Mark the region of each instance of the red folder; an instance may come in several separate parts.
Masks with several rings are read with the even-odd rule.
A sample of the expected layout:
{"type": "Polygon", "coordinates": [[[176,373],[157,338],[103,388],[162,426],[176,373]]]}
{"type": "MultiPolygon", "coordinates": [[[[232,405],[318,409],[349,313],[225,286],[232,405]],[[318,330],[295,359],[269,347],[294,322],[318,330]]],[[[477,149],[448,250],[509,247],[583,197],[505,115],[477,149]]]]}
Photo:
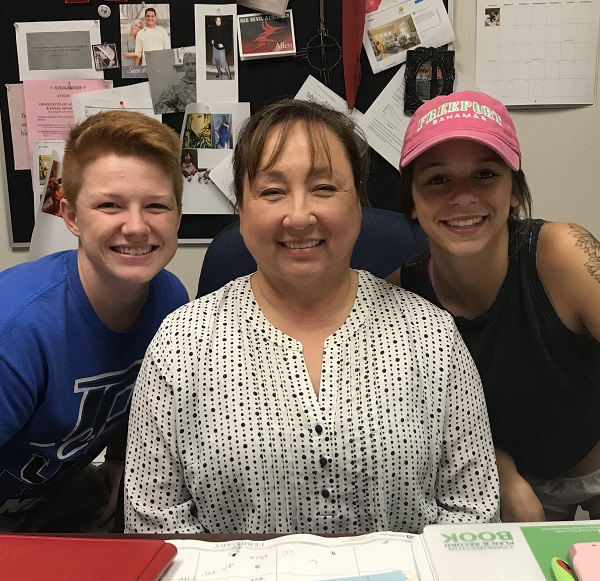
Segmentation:
{"type": "Polygon", "coordinates": [[[175,556],[177,552],[176,546],[159,539],[143,539],[35,536],[0,534],[0,577],[7,580],[32,581],[82,581],[155,581],[159,579],[175,556]]]}

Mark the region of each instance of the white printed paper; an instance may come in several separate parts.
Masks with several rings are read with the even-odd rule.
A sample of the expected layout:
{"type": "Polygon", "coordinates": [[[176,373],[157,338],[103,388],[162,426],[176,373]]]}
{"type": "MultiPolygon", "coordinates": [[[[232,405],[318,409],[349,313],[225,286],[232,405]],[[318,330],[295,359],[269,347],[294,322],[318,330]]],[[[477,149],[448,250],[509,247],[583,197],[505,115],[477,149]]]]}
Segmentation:
{"type": "Polygon", "coordinates": [[[377,73],[405,62],[407,50],[420,46],[429,47],[439,47],[454,41],[454,34],[448,14],[442,0],[409,0],[401,2],[397,0],[383,0],[375,10],[367,13],[363,43],[373,72],[377,73]]]}

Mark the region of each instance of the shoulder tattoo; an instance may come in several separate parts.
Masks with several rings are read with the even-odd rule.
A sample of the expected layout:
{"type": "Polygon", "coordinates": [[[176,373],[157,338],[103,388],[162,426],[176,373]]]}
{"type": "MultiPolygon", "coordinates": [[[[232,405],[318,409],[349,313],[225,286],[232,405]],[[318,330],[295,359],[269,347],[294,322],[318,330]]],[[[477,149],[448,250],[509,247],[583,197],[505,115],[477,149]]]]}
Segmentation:
{"type": "Polygon", "coordinates": [[[570,223],[569,225],[570,233],[576,240],[576,246],[580,247],[588,256],[590,260],[585,265],[591,276],[598,282],[600,282],[600,242],[588,231],[584,228],[578,225],[570,223]]]}

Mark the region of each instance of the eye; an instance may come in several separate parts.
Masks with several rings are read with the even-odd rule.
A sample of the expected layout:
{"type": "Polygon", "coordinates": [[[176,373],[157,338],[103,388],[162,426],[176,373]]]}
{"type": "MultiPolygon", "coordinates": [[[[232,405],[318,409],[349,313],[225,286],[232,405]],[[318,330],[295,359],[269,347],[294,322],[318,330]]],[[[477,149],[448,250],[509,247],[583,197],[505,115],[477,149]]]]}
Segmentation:
{"type": "Polygon", "coordinates": [[[328,195],[336,191],[337,191],[337,189],[334,185],[325,183],[326,184],[319,184],[314,188],[316,192],[320,194],[321,195],[328,195]]]}
{"type": "Polygon", "coordinates": [[[111,202],[107,201],[106,202],[102,202],[97,205],[97,208],[100,209],[109,210],[113,209],[117,209],[120,207],[115,202],[111,202]]]}
{"type": "Polygon", "coordinates": [[[269,188],[262,190],[259,195],[264,198],[271,199],[276,199],[284,195],[284,193],[282,190],[274,188],[269,188]]]}
{"type": "Polygon", "coordinates": [[[166,211],[170,210],[170,207],[164,204],[160,203],[151,203],[146,206],[147,209],[159,211],[166,211]]]}
{"type": "Polygon", "coordinates": [[[449,180],[446,176],[439,174],[428,178],[426,181],[426,184],[432,186],[439,186],[444,184],[448,182],[449,180]]]}
{"type": "Polygon", "coordinates": [[[476,179],[485,180],[494,179],[492,178],[498,177],[499,173],[496,171],[489,168],[479,169],[475,174],[476,179]]]}

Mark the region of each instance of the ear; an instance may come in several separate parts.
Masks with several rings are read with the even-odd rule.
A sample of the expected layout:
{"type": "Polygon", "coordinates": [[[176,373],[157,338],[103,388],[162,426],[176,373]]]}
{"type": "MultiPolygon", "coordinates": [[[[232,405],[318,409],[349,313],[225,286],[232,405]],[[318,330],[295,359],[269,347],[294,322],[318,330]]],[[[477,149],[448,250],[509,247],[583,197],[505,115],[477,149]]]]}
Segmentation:
{"type": "Polygon", "coordinates": [[[520,203],[516,196],[513,194],[511,194],[511,199],[510,204],[511,208],[516,208],[520,206],[520,203]]]}
{"type": "Polygon", "coordinates": [[[80,234],[77,221],[77,217],[75,208],[63,197],[60,202],[60,208],[63,219],[67,227],[75,236],[79,237],[80,234]]]}

